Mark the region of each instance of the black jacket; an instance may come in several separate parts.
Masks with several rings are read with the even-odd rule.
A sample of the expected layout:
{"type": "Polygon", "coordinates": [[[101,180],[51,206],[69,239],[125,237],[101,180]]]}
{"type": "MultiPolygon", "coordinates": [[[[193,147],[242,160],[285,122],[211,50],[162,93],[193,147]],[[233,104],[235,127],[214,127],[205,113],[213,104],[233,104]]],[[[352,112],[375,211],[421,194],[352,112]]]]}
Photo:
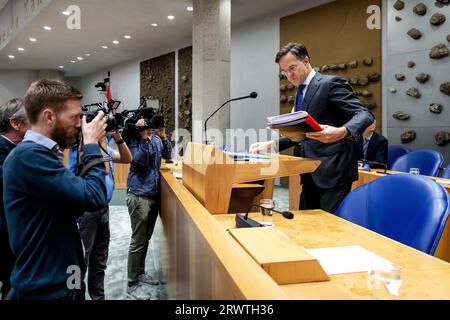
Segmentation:
{"type": "Polygon", "coordinates": [[[320,160],[322,164],[311,174],[314,182],[319,188],[326,189],[345,185],[358,179],[356,154],[354,149],[355,143],[364,131],[374,120],[372,116],[353,93],[347,81],[339,77],[324,75],[316,73],[309,85],[303,103],[303,110],[308,112],[319,124],[337,127],[346,126],[351,136],[345,139],[332,143],[323,143],[316,140],[306,139],[299,143],[294,142],[285,137],[279,139],[279,147],[280,151],[295,145],[294,155],[307,158],[320,160]]]}
{"type": "Polygon", "coordinates": [[[369,145],[368,145],[366,157],[364,159],[363,146],[363,139],[362,137],[357,141],[356,146],[357,160],[365,160],[377,162],[387,164],[388,154],[388,143],[387,139],[383,136],[373,132],[371,139],[369,141],[369,145]]]}

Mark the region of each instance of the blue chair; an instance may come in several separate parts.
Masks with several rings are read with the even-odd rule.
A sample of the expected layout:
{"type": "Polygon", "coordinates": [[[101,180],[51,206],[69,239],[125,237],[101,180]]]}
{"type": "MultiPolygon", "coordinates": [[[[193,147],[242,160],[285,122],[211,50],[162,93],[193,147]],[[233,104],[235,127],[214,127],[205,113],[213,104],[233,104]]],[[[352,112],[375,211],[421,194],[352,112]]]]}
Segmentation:
{"type": "Polygon", "coordinates": [[[440,177],[448,179],[450,179],[450,164],[447,165],[447,166],[443,168],[441,173],[440,176],[440,177]]]}
{"type": "Polygon", "coordinates": [[[390,238],[429,254],[434,254],[449,215],[450,203],[450,198],[445,188],[440,185],[433,180],[417,175],[396,174],[381,177],[350,192],[341,204],[336,213],[340,217],[390,238]]]}
{"type": "Polygon", "coordinates": [[[412,149],[408,147],[400,145],[389,145],[388,148],[388,169],[390,169],[392,165],[399,157],[404,155],[412,151],[412,149]]]}
{"type": "Polygon", "coordinates": [[[418,149],[399,157],[392,165],[390,169],[396,171],[409,172],[409,168],[419,168],[420,174],[430,176],[436,176],[440,167],[443,162],[443,157],[441,153],[435,150],[431,149],[418,149]]]}

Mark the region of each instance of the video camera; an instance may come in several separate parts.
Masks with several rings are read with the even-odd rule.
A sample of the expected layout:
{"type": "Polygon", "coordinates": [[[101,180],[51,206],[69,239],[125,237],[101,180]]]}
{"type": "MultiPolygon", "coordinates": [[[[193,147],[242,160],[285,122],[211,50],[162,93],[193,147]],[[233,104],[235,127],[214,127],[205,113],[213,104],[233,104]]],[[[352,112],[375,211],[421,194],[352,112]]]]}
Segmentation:
{"type": "Polygon", "coordinates": [[[106,119],[107,126],[106,130],[107,132],[117,130],[123,128],[123,114],[115,112],[118,108],[121,103],[121,101],[110,100],[105,106],[101,103],[97,103],[86,105],[82,107],[82,116],[85,115],[86,117],[86,121],[89,122],[96,117],[99,111],[103,111],[105,115],[106,119]],[[97,108],[93,111],[92,108],[97,108]]]}
{"type": "Polygon", "coordinates": [[[137,138],[139,133],[144,130],[151,129],[157,130],[160,129],[165,128],[165,124],[164,117],[156,114],[153,108],[141,108],[134,110],[125,110],[122,112],[123,120],[123,127],[122,136],[125,141],[129,144],[132,138],[137,138]],[[143,118],[146,124],[142,126],[135,125],[137,122],[143,118]]]}

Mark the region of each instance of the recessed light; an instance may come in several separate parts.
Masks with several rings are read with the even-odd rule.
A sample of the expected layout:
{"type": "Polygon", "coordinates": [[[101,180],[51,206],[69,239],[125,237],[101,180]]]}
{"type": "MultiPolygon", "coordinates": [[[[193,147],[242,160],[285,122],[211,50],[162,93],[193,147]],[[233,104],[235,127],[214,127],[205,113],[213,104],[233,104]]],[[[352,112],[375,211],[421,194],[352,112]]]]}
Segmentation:
{"type": "Polygon", "coordinates": [[[87,53],[86,52],[85,56],[90,57],[91,54],[87,53]]]}
{"type": "Polygon", "coordinates": [[[9,60],[10,59],[14,59],[16,57],[13,55],[8,55],[9,60]]]}
{"type": "Polygon", "coordinates": [[[29,38],[29,41],[34,42],[38,41],[37,40],[36,38],[29,38]]]}
{"type": "Polygon", "coordinates": [[[76,61],[74,60],[70,60],[71,63],[76,63],[76,61]]]}
{"type": "Polygon", "coordinates": [[[113,44],[117,44],[115,45],[119,44],[119,41],[115,40],[114,39],[113,44]]]}
{"type": "Polygon", "coordinates": [[[131,36],[129,35],[124,35],[124,38],[127,39],[131,39],[131,36]]]}
{"type": "Polygon", "coordinates": [[[42,28],[48,31],[52,30],[53,29],[49,26],[45,26],[42,28]]]}
{"type": "Polygon", "coordinates": [[[66,16],[69,16],[70,14],[70,12],[68,11],[63,11],[62,14],[66,16]]]}
{"type": "Polygon", "coordinates": [[[151,25],[152,27],[156,27],[159,25],[156,23],[152,23],[151,25]]]}
{"type": "Polygon", "coordinates": [[[57,68],[64,69],[64,66],[60,65],[62,66],[60,66],[57,68]]]}
{"type": "Polygon", "coordinates": [[[176,18],[172,15],[170,15],[166,17],[170,20],[174,20],[176,18]]]}
{"type": "Polygon", "coordinates": [[[25,52],[25,49],[21,47],[19,47],[18,50],[19,51],[23,52],[24,50],[25,52]]]}
{"type": "Polygon", "coordinates": [[[101,47],[104,49],[108,49],[108,47],[104,45],[101,47]]]}
{"type": "Polygon", "coordinates": [[[77,57],[77,60],[82,61],[83,59],[83,57],[77,57]]]}
{"type": "Polygon", "coordinates": [[[193,7],[191,6],[187,6],[186,9],[188,11],[193,11],[193,7]]]}

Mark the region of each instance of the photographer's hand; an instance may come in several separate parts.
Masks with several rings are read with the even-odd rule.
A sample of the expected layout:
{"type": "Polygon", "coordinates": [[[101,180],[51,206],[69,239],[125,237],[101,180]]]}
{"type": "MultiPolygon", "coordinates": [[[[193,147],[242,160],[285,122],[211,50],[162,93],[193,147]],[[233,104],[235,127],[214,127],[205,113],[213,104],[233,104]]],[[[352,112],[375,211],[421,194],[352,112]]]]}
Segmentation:
{"type": "MultiPolygon", "coordinates": [[[[147,129],[139,131],[139,133],[141,137],[141,139],[147,140],[149,138],[149,134],[147,129]]],[[[136,122],[136,126],[141,127],[141,126],[145,126],[146,124],[144,119],[141,119],[136,122]]]]}
{"type": "Polygon", "coordinates": [[[156,134],[163,140],[167,138],[167,135],[165,131],[165,128],[162,128],[158,130],[157,129],[156,134]]]}
{"type": "Polygon", "coordinates": [[[82,131],[84,144],[88,144],[92,143],[97,144],[100,140],[106,136],[106,132],[105,130],[107,126],[103,111],[99,111],[97,115],[91,122],[87,123],[86,120],[86,116],[83,116],[82,121],[82,131]]]}

